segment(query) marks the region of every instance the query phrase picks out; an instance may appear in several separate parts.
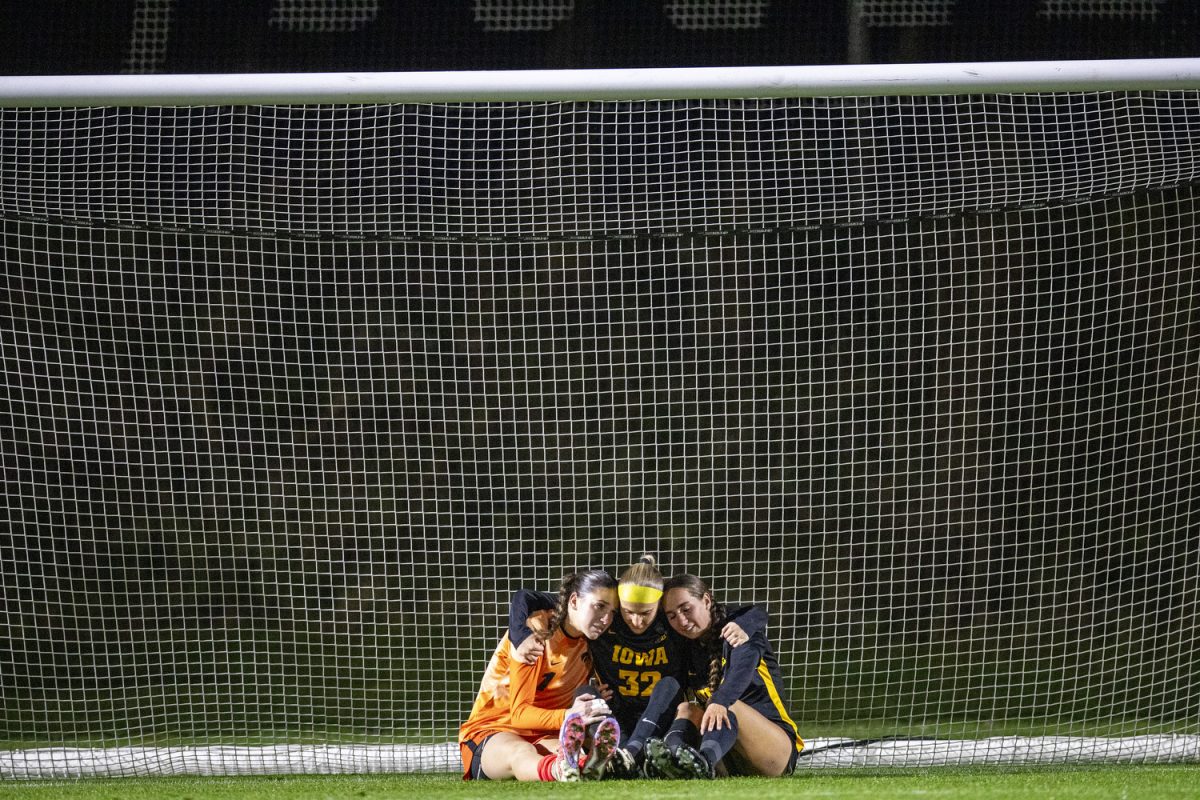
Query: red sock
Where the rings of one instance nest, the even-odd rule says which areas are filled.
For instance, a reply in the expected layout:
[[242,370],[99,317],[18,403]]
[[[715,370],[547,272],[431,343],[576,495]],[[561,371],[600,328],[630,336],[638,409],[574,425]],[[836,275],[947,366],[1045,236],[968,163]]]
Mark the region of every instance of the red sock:
[[556,754],[548,754],[541,759],[537,768],[537,772],[539,780],[544,781],[556,781],[553,771],[553,765],[557,758]]

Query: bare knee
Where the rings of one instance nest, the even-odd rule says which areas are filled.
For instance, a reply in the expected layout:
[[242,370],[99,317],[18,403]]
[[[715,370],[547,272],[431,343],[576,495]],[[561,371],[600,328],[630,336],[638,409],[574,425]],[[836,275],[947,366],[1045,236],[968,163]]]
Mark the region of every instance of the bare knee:
[[538,765],[542,757],[534,745],[516,736],[505,733],[499,733],[490,738],[485,745],[482,752],[481,767],[485,775],[494,780],[515,779],[523,781],[538,781]]
[[702,716],[702,711],[698,706],[686,701],[678,704],[676,719],[689,719],[698,724]]
[[771,777],[776,777],[785,774],[794,748],[794,742],[779,725],[763,716],[760,712],[738,700],[730,709],[737,714],[739,725],[738,740],[735,748],[752,769],[754,774]]

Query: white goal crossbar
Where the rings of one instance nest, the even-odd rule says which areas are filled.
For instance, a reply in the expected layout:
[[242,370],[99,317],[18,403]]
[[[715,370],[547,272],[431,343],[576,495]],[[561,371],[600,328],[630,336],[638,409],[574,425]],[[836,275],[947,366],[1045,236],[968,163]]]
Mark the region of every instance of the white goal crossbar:
[[870,95],[980,94],[1003,92],[1200,89],[1200,58],[1038,62],[1011,62],[628,69],[431,72],[43,76],[0,77],[0,107],[411,103],[430,102],[591,101],[804,97]]

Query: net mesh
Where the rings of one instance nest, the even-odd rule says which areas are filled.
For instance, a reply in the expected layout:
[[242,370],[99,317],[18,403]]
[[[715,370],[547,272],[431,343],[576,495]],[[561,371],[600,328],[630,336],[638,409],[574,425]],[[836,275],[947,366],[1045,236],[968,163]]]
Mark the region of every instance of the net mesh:
[[801,765],[1200,759],[1200,699],[1188,689],[1196,664],[1198,546],[1193,507],[1198,366],[1195,184],[1200,123],[1197,92],[1103,93],[974,97],[366,106],[7,110],[0,112],[4,399],[0,649],[2,776],[456,769],[455,737],[504,622],[508,593],[523,585],[548,589],[575,566],[621,568],[644,552],[710,579],[723,600],[766,603],[792,715],[811,747]]

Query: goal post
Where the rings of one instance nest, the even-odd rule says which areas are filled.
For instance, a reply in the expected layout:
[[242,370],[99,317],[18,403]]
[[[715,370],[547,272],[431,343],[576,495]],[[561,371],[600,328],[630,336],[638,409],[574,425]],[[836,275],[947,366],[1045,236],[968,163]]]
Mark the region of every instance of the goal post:
[[1200,551],[1193,502],[1198,345],[1195,185],[1200,175],[1200,59],[1119,62],[390,75],[0,77],[0,224],[3,230],[3,467],[0,777],[456,770],[455,730],[468,711],[516,587],[547,588],[575,567],[622,568],[644,553],[711,580],[723,600],[765,603],[793,717],[809,746],[799,766],[1198,761],[1200,757],[1196,596]]
[[451,102],[682,100],[995,93],[999,92],[1118,91],[1193,89],[1200,85],[1200,58],[1064,61],[733,67],[645,68],[573,70],[504,70],[461,72],[349,73],[300,73],[25,76],[0,77],[0,106],[100,106],[368,103],[428,103]]

